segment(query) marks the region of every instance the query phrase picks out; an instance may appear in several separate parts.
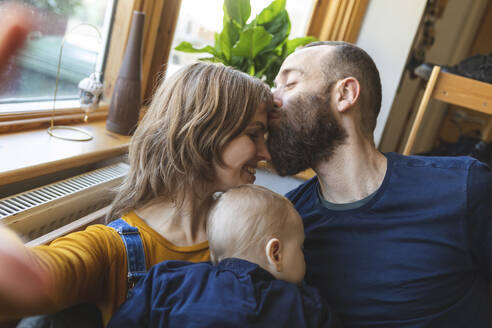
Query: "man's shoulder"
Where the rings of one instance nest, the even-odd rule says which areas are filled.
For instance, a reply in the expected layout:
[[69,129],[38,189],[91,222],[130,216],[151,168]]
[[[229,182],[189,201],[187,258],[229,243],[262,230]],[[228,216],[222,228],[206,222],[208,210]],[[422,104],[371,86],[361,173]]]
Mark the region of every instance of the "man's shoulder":
[[[467,179],[469,172],[472,168],[478,168],[485,165],[474,158],[466,156],[448,157],[441,157],[421,156],[417,155],[407,156],[396,153],[384,153],[388,160],[388,169],[387,178],[391,183],[404,184],[411,181],[412,185],[420,185],[420,181],[431,181],[442,180],[451,183],[460,183]],[[290,191],[285,195],[296,207],[299,211],[303,206],[311,207],[317,198],[318,177],[316,176],[304,182],[294,189]]]
[[387,153],[386,155],[390,162],[397,168],[406,167],[420,169],[418,168],[440,169],[465,170],[469,169],[472,164],[478,162],[476,159],[468,156],[457,156],[453,157],[443,156],[430,156],[412,155],[408,156],[396,153]]
[[285,194],[285,197],[289,199],[293,204],[296,204],[301,201],[311,199],[314,194],[315,194],[317,183],[318,183],[317,176],[314,176],[314,177],[302,183],[297,187]]

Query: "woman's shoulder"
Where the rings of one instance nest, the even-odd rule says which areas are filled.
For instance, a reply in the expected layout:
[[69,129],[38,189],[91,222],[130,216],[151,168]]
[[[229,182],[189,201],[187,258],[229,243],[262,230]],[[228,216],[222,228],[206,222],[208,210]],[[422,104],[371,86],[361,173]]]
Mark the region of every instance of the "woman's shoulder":
[[207,261],[210,259],[208,242],[207,241],[188,246],[179,246],[172,243],[164,236],[156,231],[134,212],[130,212],[120,217],[129,225],[138,229],[144,246],[145,253],[147,257],[147,262],[149,265],[153,265],[163,261],[170,260],[187,261],[196,262]]
[[123,220],[131,226],[136,228],[139,229],[145,229],[149,228],[148,224],[141,218],[137,215],[135,211],[131,211],[118,218],[115,219],[121,219]]

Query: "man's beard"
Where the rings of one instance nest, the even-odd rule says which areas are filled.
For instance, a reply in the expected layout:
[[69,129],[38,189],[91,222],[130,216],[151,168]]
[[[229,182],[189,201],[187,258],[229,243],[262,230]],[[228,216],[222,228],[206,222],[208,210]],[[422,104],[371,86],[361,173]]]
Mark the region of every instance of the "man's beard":
[[271,157],[272,164],[279,175],[283,176],[296,174],[306,169],[315,167],[319,162],[328,160],[332,155],[337,147],[343,143],[347,137],[347,133],[330,111],[330,100],[314,95],[301,95],[282,108],[279,112],[279,118],[270,125],[267,144]]

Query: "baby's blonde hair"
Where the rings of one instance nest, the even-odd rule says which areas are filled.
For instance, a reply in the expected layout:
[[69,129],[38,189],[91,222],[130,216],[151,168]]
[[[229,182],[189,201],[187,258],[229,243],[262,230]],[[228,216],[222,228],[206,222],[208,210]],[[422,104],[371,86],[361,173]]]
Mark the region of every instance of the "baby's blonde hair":
[[[207,231],[212,262],[216,264],[226,258],[236,257],[245,259],[250,255],[256,255],[263,254],[267,243],[270,238],[279,238],[285,228],[286,224],[296,224],[290,217],[298,213],[288,199],[266,188],[255,185],[243,185],[230,189],[221,195],[215,202],[209,214],[207,226]],[[297,222],[301,223],[300,218]]]

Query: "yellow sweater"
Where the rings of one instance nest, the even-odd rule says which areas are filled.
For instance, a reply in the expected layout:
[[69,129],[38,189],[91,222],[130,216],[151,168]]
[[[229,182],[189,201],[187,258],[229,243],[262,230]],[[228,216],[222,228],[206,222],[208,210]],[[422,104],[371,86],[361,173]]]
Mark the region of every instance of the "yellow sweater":
[[[127,292],[127,263],[125,246],[120,236],[115,230],[104,225],[93,225],[82,231],[72,233],[55,240],[48,246],[39,246],[32,248],[41,266],[50,272],[50,276],[53,278],[51,295],[53,299],[53,305],[48,305],[47,311],[56,311],[83,302],[92,302],[98,305],[102,313],[103,321],[106,326],[117,307],[124,302]],[[208,242],[202,243],[187,247],[179,247],[172,244],[151,228],[133,212],[130,213],[122,217],[127,223],[139,229],[145,252],[147,268],[166,260],[181,260],[195,262],[206,261],[210,260]]]

